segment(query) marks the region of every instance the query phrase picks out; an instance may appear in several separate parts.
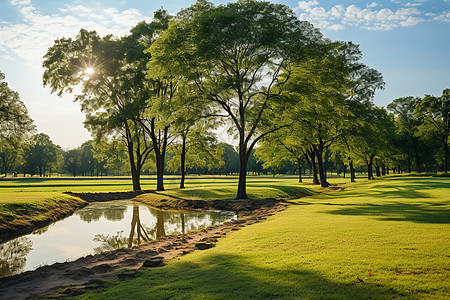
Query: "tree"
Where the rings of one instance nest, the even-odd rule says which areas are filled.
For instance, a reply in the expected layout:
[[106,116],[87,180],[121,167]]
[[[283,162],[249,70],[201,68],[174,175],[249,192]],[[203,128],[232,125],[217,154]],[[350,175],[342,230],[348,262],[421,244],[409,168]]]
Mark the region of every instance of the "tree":
[[5,79],[5,75],[0,71],[0,167],[6,176],[11,167],[17,163],[21,156],[21,144],[20,142],[27,133],[32,133],[35,128],[26,108],[24,103],[20,99],[18,93],[10,89],[7,82],[2,81]]
[[449,161],[448,162],[449,150],[450,122],[450,89],[445,89],[440,97],[436,97],[431,95],[427,95],[416,105],[415,114],[417,117],[424,116],[424,122],[422,127],[430,127],[434,128],[444,151],[444,172],[447,173]]
[[219,147],[224,150],[221,152],[223,153],[222,158],[223,164],[219,169],[219,174],[223,174],[227,175],[229,174],[238,173],[239,171],[239,155],[233,146],[229,144],[225,143],[219,143],[218,146]]
[[49,136],[43,133],[40,133],[33,136],[31,142],[31,146],[26,150],[25,155],[25,161],[26,167],[28,171],[31,175],[38,173],[40,177],[45,176],[46,171],[51,172],[52,165],[56,163],[58,148],[51,140]]
[[264,138],[260,146],[256,148],[256,156],[258,160],[264,161],[263,168],[271,168],[274,170],[280,170],[284,165],[287,159],[297,165],[299,177],[299,182],[302,182],[302,159],[305,150],[296,138],[299,137],[294,134],[293,127],[280,129],[276,135],[270,135]]
[[225,6],[220,5],[216,7],[208,1],[199,1],[189,8],[180,12],[176,20],[150,47],[152,58],[149,65],[149,73],[178,74],[196,83],[199,92],[208,99],[209,103],[219,108],[227,115],[238,137],[240,165],[237,199],[247,198],[246,187],[246,175],[248,160],[253,148],[261,138],[277,130],[286,124],[277,124],[268,131],[260,131],[260,125],[268,116],[268,107],[277,94],[273,86],[282,84],[278,76],[291,60],[302,57],[306,48],[321,38],[321,34],[308,23],[299,21],[295,15],[287,6],[250,0],[230,3]]
[[416,105],[422,100],[418,97],[402,97],[392,101],[387,107],[388,111],[392,112],[395,117],[396,127],[398,131],[401,135],[405,136],[407,140],[403,140],[400,146],[407,146],[406,152],[407,151],[412,148],[415,159],[418,173],[419,172],[420,174],[422,170],[419,150],[420,146],[419,133],[419,129],[418,129],[422,122],[421,119],[414,116],[415,109]]
[[360,142],[364,144],[364,138],[363,130],[370,121],[370,112],[374,105],[372,101],[377,89],[384,89],[385,85],[382,74],[378,71],[367,66],[359,62],[354,62],[351,67],[352,70],[349,77],[351,83],[351,87],[346,100],[346,103],[350,112],[347,118],[346,125],[338,141],[342,144],[342,151],[344,151],[350,171],[351,182],[355,181],[354,161],[358,156],[356,155],[358,146],[362,146]]
[[26,133],[34,130],[33,120],[30,117],[24,103],[20,99],[18,93],[10,89],[7,83],[3,81],[5,79],[5,75],[0,71],[0,138],[2,139],[8,137],[16,136],[17,137]]
[[81,168],[81,149],[79,148],[75,148],[77,149],[72,149],[64,152],[64,164],[67,171],[73,174],[74,177],[76,177],[78,171],[79,172]]
[[360,111],[359,117],[362,122],[363,126],[358,127],[352,134],[352,142],[353,140],[352,150],[355,154],[367,166],[368,174],[368,179],[373,179],[373,167],[374,159],[378,158],[381,159],[385,156],[391,144],[389,138],[395,130],[393,118],[387,113],[386,109],[378,107],[373,104],[368,103],[364,105],[365,109],[364,111]]
[[167,26],[169,16],[163,11],[156,11],[154,22],[148,23],[142,22],[132,29],[130,35],[119,39],[110,35],[100,38],[95,31],[87,31],[82,29],[75,40],[64,38],[57,40],[44,57],[44,67],[43,84],[51,86],[51,91],[61,95],[66,92],[72,92],[75,85],[82,84],[82,93],[75,98],[80,102],[82,111],[86,114],[85,126],[92,132],[98,141],[105,137],[112,139],[121,137],[127,147],[134,190],[140,190],[140,175],[141,169],[153,148],[152,144],[147,135],[141,121],[144,117],[147,107],[147,100],[152,95],[153,87],[145,78],[143,71],[150,56],[142,51],[150,46],[159,31]]

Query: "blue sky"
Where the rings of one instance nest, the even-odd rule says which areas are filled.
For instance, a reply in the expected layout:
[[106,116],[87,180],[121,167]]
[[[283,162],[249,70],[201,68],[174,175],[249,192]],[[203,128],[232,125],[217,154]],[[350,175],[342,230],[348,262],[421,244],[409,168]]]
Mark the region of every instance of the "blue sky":
[[[386,89],[377,93],[375,100],[376,105],[384,106],[400,96],[423,96],[427,94],[440,95],[445,88],[450,88],[450,0],[417,0],[403,1],[397,0],[363,1],[354,0],[310,1],[274,0],[273,2],[285,4],[292,8],[300,19],[309,21],[321,30],[325,37],[335,40],[352,41],[360,45],[363,52],[363,62],[383,73],[386,83]],[[105,0],[97,1],[77,0],[73,1],[61,0],[0,0],[0,69],[6,76],[6,80],[12,89],[18,91],[39,131],[48,134],[54,142],[65,148],[74,148],[91,137],[81,124],[84,119],[78,103],[73,103],[74,95],[65,95],[61,98],[51,94],[48,88],[42,88],[42,57],[57,37],[74,37],[81,28],[96,30],[100,35],[113,34],[120,36],[125,35],[131,27],[141,20],[150,21],[154,11],[162,6],[173,14],[195,2],[191,1],[169,0],[164,1],[148,0]],[[216,4],[223,4],[230,1],[212,1]]]

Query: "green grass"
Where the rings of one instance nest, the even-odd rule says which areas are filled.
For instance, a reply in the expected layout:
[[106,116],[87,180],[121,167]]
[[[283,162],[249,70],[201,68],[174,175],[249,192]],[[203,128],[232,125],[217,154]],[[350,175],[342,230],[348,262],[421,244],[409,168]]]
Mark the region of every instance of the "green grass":
[[[76,192],[116,192],[132,190],[131,178],[112,178],[104,179],[79,177],[74,179],[68,178],[61,180],[57,178],[26,178],[14,180],[0,180],[0,235],[5,232],[20,231],[24,228],[33,228],[36,223],[55,221],[69,214],[86,203],[82,200],[62,194],[67,191]],[[237,181],[236,177],[214,176],[193,176],[195,179],[187,179],[187,189],[183,190],[177,189],[179,184],[178,177],[172,176],[166,176],[165,186],[168,191],[150,195],[157,196],[188,199],[233,199],[236,193]],[[303,194],[307,191],[298,185],[294,179],[288,179],[281,177],[277,178],[267,177],[249,177],[248,182],[249,196],[256,198],[280,198],[295,194]],[[156,186],[155,176],[142,176],[141,183],[142,189],[154,190]]]
[[[79,297],[90,299],[120,299],[124,298],[141,299],[255,299],[279,298],[330,299],[390,299],[400,297],[410,299],[449,299],[450,251],[450,178],[397,177],[371,181],[361,181],[355,184],[348,184],[344,192],[334,192],[328,189],[323,193],[290,201],[290,208],[271,217],[267,221],[242,228],[220,239],[216,247],[203,251],[198,251],[168,262],[165,267],[139,272],[137,278],[115,282],[106,288],[92,290]],[[372,278],[368,274],[369,270],[373,272]]]

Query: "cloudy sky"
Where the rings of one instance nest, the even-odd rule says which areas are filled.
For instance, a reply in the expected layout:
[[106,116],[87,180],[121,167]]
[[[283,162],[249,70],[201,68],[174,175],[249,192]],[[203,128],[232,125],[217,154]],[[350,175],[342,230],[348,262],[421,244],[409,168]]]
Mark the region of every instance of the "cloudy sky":
[[[73,103],[73,95],[65,95],[61,98],[51,94],[48,88],[42,88],[42,57],[55,39],[63,37],[75,37],[80,28],[95,30],[101,35],[112,34],[119,36],[125,35],[131,27],[142,20],[150,21],[154,11],[162,6],[173,14],[195,1],[167,0],[73,0],[0,0],[0,69],[6,76],[6,80],[12,89],[18,91],[39,131],[48,134],[54,142],[65,148],[74,148],[91,137],[81,124],[84,119],[78,103]],[[375,100],[376,105],[384,106],[400,96],[422,96],[426,94],[441,95],[444,88],[450,88],[450,0],[412,0],[408,1],[392,0],[367,1],[349,0],[310,1],[272,0],[274,2],[286,4],[294,10],[300,19],[310,21],[323,32],[324,36],[334,40],[352,41],[361,45],[364,63],[382,72],[386,82],[386,90],[377,93]],[[225,3],[229,1],[212,1],[217,4]]]

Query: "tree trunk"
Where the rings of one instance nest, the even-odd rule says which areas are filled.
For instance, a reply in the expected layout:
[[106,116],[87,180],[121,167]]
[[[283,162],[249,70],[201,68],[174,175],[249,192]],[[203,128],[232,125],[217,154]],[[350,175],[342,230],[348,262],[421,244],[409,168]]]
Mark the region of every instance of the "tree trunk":
[[368,178],[369,180],[374,179],[373,172],[373,160],[375,156],[373,155],[372,154],[369,160],[368,167]]
[[447,173],[448,173],[448,153],[449,155],[448,143],[449,142],[445,141],[444,150],[445,159],[444,160],[444,172]]
[[167,148],[168,131],[169,127],[165,127],[163,131],[163,135],[162,140],[157,136],[156,132],[155,123],[153,119],[150,124],[151,126],[150,130],[147,129],[151,137],[155,154],[156,163],[157,171],[157,191],[164,191],[164,180],[163,178],[164,174],[165,162],[166,146]]
[[329,185],[328,181],[327,183],[324,167],[323,165],[322,154],[323,154],[322,147],[319,146],[319,148],[315,150],[318,164],[319,174],[320,179],[320,183],[322,187],[328,187]]
[[413,138],[413,143],[415,156],[417,168],[418,173],[421,173],[422,169],[421,167],[420,158],[418,150],[418,142],[417,140]]
[[306,154],[310,157],[309,162],[311,166],[313,180],[313,184],[320,184],[320,182],[318,178],[318,176],[316,164],[316,154],[314,150],[307,150]]
[[163,179],[164,173],[164,167],[165,153],[163,154],[158,151],[154,150],[156,151],[154,152],[158,152],[158,155],[154,155],[156,156],[157,178],[157,191],[164,191],[164,183]]
[[299,183],[303,182],[302,181],[302,169],[301,162],[300,158],[297,158],[297,162],[299,175]]
[[355,179],[356,179],[354,165],[353,167],[353,162],[351,159],[349,164],[350,170],[351,182],[356,182]]
[[379,165],[375,165],[376,172],[376,176],[379,177],[381,176],[380,167]]
[[185,177],[186,169],[185,165],[186,153],[186,135],[183,135],[182,138],[182,147],[180,160],[181,178],[180,185],[180,189],[184,189],[185,187]]
[[247,146],[244,141],[242,137],[239,144],[240,169],[239,174],[238,190],[236,199],[248,199],[248,197],[246,191],[246,176],[248,159],[247,154]]
[[382,172],[382,176],[385,176],[386,174],[386,167],[383,163],[382,165],[381,172]]
[[139,191],[141,190],[140,181],[140,170],[137,170],[134,165],[134,163],[132,163],[131,174],[132,175],[133,189],[135,191]]
[[132,176],[133,190],[133,191],[137,191],[141,190],[140,181],[140,169],[138,170],[135,164],[135,161],[133,147],[133,143],[130,136],[129,140],[127,134],[127,145],[129,158],[131,175]]

